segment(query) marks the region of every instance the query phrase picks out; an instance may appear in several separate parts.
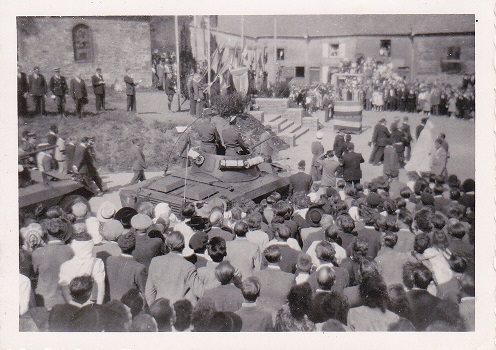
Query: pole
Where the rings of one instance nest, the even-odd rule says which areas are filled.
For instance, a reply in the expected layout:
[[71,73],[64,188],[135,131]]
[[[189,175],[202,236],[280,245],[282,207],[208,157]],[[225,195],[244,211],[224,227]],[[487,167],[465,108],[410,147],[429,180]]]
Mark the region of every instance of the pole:
[[198,29],[197,24],[197,17],[198,16],[194,15],[194,36],[195,54],[195,59],[198,60],[198,50],[197,33]]
[[207,18],[207,32],[208,36],[207,43],[207,49],[208,53],[207,56],[208,62],[207,60],[207,65],[208,73],[207,71],[208,81],[208,100],[209,104],[207,105],[211,106],[211,102],[210,100],[211,96],[210,92],[211,92],[210,88],[211,78],[211,47],[210,20],[210,15],[208,15]]
[[181,72],[180,65],[180,59],[179,38],[179,30],[178,21],[178,17],[176,14],[175,19],[175,25],[176,47],[176,80],[177,92],[176,90],[178,105],[178,110],[176,111],[181,111],[181,104],[180,100],[181,94],[181,89],[180,76]]
[[241,16],[241,48],[242,52],[244,48],[244,18],[242,14]]
[[[277,39],[277,18],[275,14],[274,16],[274,76],[277,80],[277,43],[276,45]],[[276,81],[275,79],[274,81]]]

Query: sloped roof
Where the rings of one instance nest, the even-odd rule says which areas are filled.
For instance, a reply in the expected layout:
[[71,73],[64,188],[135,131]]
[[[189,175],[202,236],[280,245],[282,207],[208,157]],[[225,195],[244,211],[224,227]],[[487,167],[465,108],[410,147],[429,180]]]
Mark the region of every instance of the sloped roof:
[[[475,32],[475,15],[453,14],[446,15],[442,14],[403,15],[375,14],[373,15],[277,15],[277,35],[281,37],[303,37],[307,35],[311,37],[325,37],[371,35],[407,35],[413,33],[417,35],[426,34]],[[244,35],[251,38],[264,37],[272,37],[274,33],[274,16],[268,15],[249,15],[243,16],[244,26]],[[218,31],[241,35],[241,15],[231,16],[218,16]]]

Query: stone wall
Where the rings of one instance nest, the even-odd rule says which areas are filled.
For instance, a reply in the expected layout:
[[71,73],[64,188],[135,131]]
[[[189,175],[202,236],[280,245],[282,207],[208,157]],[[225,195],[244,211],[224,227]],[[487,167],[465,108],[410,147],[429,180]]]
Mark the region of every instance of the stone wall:
[[[141,86],[151,86],[152,79],[151,68],[151,49],[150,26],[148,20],[130,19],[124,18],[70,17],[32,17],[28,18],[18,18],[18,60],[23,67],[23,71],[30,74],[34,66],[40,66],[41,73],[48,79],[53,75],[53,67],[61,67],[61,74],[69,78],[76,72],[81,72],[87,83],[98,66],[102,69],[102,73],[109,86],[118,83],[122,85],[126,67],[130,68],[135,80],[142,80]],[[92,43],[92,59],[87,62],[75,61],[73,45],[72,30],[77,24],[84,24],[90,28]]]
[[265,117],[269,114],[276,114],[283,115],[286,111],[288,107],[288,99],[274,98],[255,98],[256,105],[259,106],[261,111],[264,111]]

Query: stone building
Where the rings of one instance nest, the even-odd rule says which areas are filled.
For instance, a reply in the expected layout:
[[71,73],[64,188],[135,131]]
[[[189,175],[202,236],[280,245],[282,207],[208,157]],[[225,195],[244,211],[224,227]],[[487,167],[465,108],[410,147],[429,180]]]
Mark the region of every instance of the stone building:
[[150,22],[149,17],[142,16],[114,17],[17,17],[17,42],[18,62],[22,65],[25,72],[30,74],[34,66],[39,66],[42,74],[48,78],[53,74],[53,67],[61,67],[61,74],[69,78],[76,72],[82,73],[84,79],[88,80],[93,75],[96,68],[100,67],[109,86],[118,83],[122,86],[126,67],[130,68],[136,81],[142,79],[141,86],[151,86],[151,45]]
[[[475,15],[470,15],[279,15],[275,16],[217,16],[211,30],[218,43],[232,53],[237,50],[239,55],[244,42],[246,49],[245,53],[254,64],[258,64],[260,57],[266,54],[265,69],[268,73],[269,81],[275,81],[277,73],[287,80],[297,77],[304,83],[317,82],[327,82],[330,71],[345,60],[355,61],[360,57],[370,57],[385,63],[390,63],[399,74],[411,79],[435,76],[445,73],[454,74],[473,74],[475,69]],[[191,24],[192,39],[202,48],[203,28],[197,29]],[[204,59],[201,49],[197,58]]]

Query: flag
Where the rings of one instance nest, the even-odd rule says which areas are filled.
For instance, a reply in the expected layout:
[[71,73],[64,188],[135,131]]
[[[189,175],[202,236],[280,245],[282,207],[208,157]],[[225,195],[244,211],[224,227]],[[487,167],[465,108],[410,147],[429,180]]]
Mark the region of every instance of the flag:
[[248,90],[248,85],[249,87],[248,80],[248,67],[240,67],[242,68],[232,69],[230,70],[231,76],[232,74],[234,84],[236,91],[240,93],[244,96],[245,96]]
[[216,73],[217,73],[220,60],[219,62],[218,48],[212,54],[211,59],[210,66],[212,70]]
[[248,50],[246,46],[245,46],[242,51],[241,57],[241,61],[243,66],[247,66],[248,65],[249,57]]

